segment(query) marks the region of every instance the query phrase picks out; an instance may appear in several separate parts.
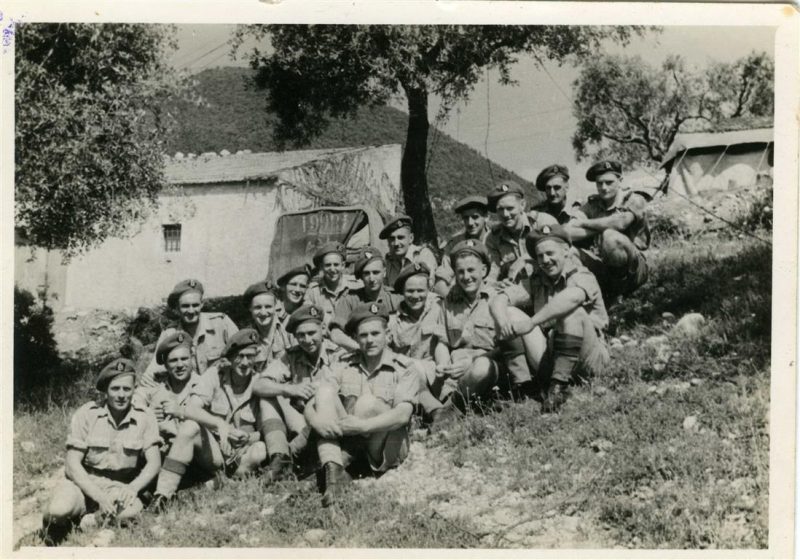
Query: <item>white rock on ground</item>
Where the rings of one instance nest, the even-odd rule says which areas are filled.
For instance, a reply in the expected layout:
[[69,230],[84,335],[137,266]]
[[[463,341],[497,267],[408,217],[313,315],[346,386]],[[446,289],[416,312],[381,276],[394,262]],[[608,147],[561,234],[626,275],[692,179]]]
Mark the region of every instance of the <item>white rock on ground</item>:
[[668,340],[668,335],[657,335],[655,336],[651,336],[644,340],[644,344],[648,346],[658,347],[667,344]]
[[310,545],[316,547],[322,546],[328,534],[327,531],[320,529],[310,529],[303,534],[303,539]]
[[683,424],[683,429],[687,431],[697,431],[698,420],[697,416],[691,415],[693,416],[688,416],[684,419]]
[[113,539],[115,534],[113,530],[109,529],[104,529],[99,531],[92,541],[92,545],[96,547],[108,547]]
[[699,313],[688,313],[682,317],[675,325],[673,328],[673,332],[681,333],[690,336],[697,336],[704,325],[705,325],[706,321],[705,317]]

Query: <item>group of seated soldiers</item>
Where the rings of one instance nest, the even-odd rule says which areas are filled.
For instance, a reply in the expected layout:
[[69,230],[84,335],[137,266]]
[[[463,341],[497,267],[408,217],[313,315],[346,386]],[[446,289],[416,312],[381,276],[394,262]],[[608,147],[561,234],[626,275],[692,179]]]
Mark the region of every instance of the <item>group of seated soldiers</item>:
[[[61,528],[91,509],[118,520],[132,517],[142,509],[145,496],[154,510],[162,511],[189,480],[222,483],[225,477],[259,473],[270,483],[293,478],[307,465],[317,472],[324,506],[334,503],[354,471],[381,473],[400,464],[408,454],[410,420],[417,413],[433,432],[448,428],[478,400],[502,390],[517,400],[539,400],[543,413],[555,413],[567,398],[571,387],[601,373],[610,361],[603,333],[609,322],[604,302],[630,292],[647,280],[647,265],[642,252],[649,243],[644,196],[621,187],[621,165],[606,160],[590,167],[587,177],[598,189],[583,205],[566,206],[569,170],[557,164],[544,169],[535,182],[547,200],[529,211],[524,190],[512,181],[501,182],[485,197],[468,196],[455,206],[465,229],[446,244],[438,261],[431,250],[414,244],[411,219],[402,215],[390,220],[379,235],[390,245],[387,255],[368,247],[360,251],[353,268],[357,284],[346,273],[346,249],[339,243],[328,243],[318,248],[311,264],[284,272],[275,282],[258,282],[245,289],[241,302],[249,311],[249,323],[238,328],[225,313],[203,311],[203,285],[197,280],[183,280],[170,292],[167,303],[180,319],[160,334],[151,363],[140,373],[129,359],[118,358],[102,369],[95,384],[103,398],[83,405],[74,415],[67,441],[66,478],[56,490],[45,517],[47,527]],[[497,224],[489,227],[489,213],[495,213]]]

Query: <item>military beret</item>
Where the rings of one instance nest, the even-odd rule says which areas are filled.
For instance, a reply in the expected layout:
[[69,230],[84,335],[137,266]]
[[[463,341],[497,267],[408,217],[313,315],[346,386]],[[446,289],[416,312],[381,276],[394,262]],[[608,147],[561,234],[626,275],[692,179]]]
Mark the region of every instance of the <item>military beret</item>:
[[567,230],[561,225],[553,224],[555,225],[546,225],[538,229],[531,231],[526,237],[525,243],[529,254],[534,255],[536,246],[541,242],[547,240],[554,240],[571,245],[571,239]]
[[485,196],[473,195],[472,196],[468,196],[461,199],[455,204],[453,208],[454,212],[459,213],[470,208],[478,208],[485,211],[488,210],[488,201]]
[[610,160],[602,161],[596,163],[589,168],[586,173],[586,180],[594,182],[601,175],[608,172],[621,176],[622,172],[622,166],[619,162]]
[[169,353],[173,349],[180,346],[186,346],[187,348],[191,348],[192,338],[189,334],[181,330],[179,330],[165,337],[158,345],[155,353],[156,363],[163,366]]
[[455,268],[456,258],[461,254],[465,253],[474,255],[480,258],[485,265],[489,268],[491,267],[491,260],[488,251],[483,243],[477,240],[471,239],[459,241],[450,252],[451,267]]
[[383,256],[379,250],[373,247],[367,247],[362,250],[354,264],[354,273],[359,278],[363,270],[366,265],[375,260],[379,260],[384,261]]
[[348,319],[345,328],[345,333],[349,336],[354,336],[359,325],[366,320],[376,318],[382,319],[386,323],[389,318],[389,312],[383,304],[374,302],[370,303],[362,303],[355,308]]
[[335,253],[341,255],[343,262],[346,257],[346,250],[343,244],[337,241],[326,243],[319,247],[313,256],[312,261],[315,267],[319,268],[324,257],[328,254]]
[[194,279],[188,279],[182,281],[175,285],[175,286],[169,295],[167,301],[168,307],[173,308],[177,305],[179,298],[185,293],[191,291],[197,291],[202,295],[204,292],[203,284],[199,281]]
[[387,239],[392,232],[403,227],[411,228],[413,223],[410,217],[403,214],[399,214],[389,220],[379,234],[379,239]]
[[303,305],[294,311],[289,318],[285,330],[291,334],[293,334],[300,325],[309,321],[321,324],[323,322],[324,314],[323,310],[317,306],[312,304]]
[[248,308],[252,302],[253,298],[261,294],[267,293],[275,295],[275,291],[276,287],[269,281],[262,281],[250,285],[245,291],[242,297],[244,306]]
[[124,358],[117,358],[104,367],[97,376],[95,386],[98,391],[105,392],[110,382],[115,378],[122,375],[130,374],[136,376],[135,364],[131,360]]
[[411,263],[402,268],[395,280],[394,285],[393,285],[395,293],[400,294],[403,290],[407,279],[415,275],[423,275],[429,278],[430,274],[430,270],[428,266],[423,263]]
[[518,196],[524,198],[525,194],[523,188],[516,182],[509,180],[498,183],[487,195],[488,210],[495,211],[496,209],[497,202],[506,195],[513,194]]
[[223,354],[226,357],[230,357],[232,353],[237,352],[245,348],[258,344],[260,340],[257,331],[251,328],[246,328],[236,332],[235,334],[230,337],[224,349]]
[[282,275],[278,278],[276,282],[279,287],[282,288],[294,277],[300,275],[305,275],[310,278],[311,275],[307,265],[304,265],[293,268]]
[[555,176],[560,176],[569,181],[569,173],[567,167],[559,164],[554,164],[543,169],[538,175],[535,181],[536,189],[543,192],[549,179]]

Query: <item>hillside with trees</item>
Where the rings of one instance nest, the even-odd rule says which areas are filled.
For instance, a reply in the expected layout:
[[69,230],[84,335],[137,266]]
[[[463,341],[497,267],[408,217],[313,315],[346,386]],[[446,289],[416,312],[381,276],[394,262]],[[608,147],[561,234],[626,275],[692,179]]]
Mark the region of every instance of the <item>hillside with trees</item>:
[[[266,101],[262,92],[256,90],[249,85],[251,70],[243,68],[216,68],[196,74],[194,87],[198,103],[176,102],[170,109],[175,118],[175,131],[166,144],[166,150],[170,155],[178,152],[199,154],[205,152],[227,150],[231,152],[248,149],[254,152],[275,151],[279,149],[274,140],[272,132],[278,119],[265,111]],[[432,130],[429,155],[428,179],[434,215],[442,237],[455,233],[459,226],[451,208],[456,200],[469,194],[483,194],[497,181],[511,179],[523,184],[533,196],[539,196],[531,184],[512,172],[492,163],[490,172],[489,161],[475,150],[438,131]],[[320,136],[304,146],[290,146],[290,149],[316,149],[396,143],[403,144],[405,140],[408,117],[404,112],[385,106],[361,109],[354,119],[337,119]]]

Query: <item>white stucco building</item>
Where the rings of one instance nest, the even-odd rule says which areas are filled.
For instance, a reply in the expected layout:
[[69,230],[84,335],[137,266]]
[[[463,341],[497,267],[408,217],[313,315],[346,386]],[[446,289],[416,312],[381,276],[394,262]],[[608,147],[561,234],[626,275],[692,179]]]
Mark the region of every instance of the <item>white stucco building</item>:
[[15,278],[17,285],[34,293],[46,294],[48,303],[56,310],[100,308],[105,309],[129,309],[162,302],[174,284],[184,278],[193,277],[203,281],[209,297],[240,294],[247,285],[266,277],[277,217],[283,213],[303,210],[319,206],[361,204],[389,214],[394,212],[400,199],[401,145],[269,153],[206,154],[196,157],[177,156],[167,159],[166,173],[169,186],[159,197],[159,208],[129,238],[110,238],[96,248],[63,265],[59,254],[17,244]]

